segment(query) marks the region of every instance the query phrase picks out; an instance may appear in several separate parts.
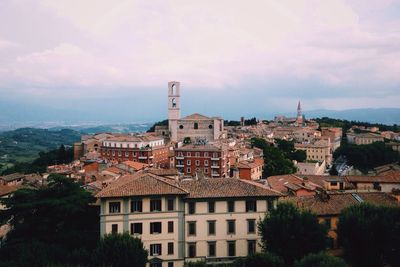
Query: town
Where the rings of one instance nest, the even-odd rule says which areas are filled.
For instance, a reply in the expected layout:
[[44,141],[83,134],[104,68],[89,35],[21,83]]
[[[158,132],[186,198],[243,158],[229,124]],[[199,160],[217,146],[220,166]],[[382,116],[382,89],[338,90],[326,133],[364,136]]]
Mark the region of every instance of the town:
[[[28,197],[36,192],[53,197],[51,188],[69,181],[91,197],[90,205],[97,219],[98,238],[111,235],[129,235],[142,243],[147,256],[143,264],[150,267],[201,266],[196,264],[227,266],[254,266],[275,266],[279,266],[281,259],[288,266],[312,266],[300,265],[303,257],[310,253],[326,252],[332,261],[343,261],[331,266],[347,266],[342,257],[354,266],[399,266],[400,249],[399,245],[400,229],[398,225],[400,204],[400,129],[388,129],[358,124],[345,124],[338,120],[333,123],[327,118],[308,119],[298,101],[295,118],[277,115],[272,121],[242,117],[237,121],[228,121],[219,116],[211,117],[196,113],[181,117],[181,104],[185,97],[185,87],[178,81],[170,81],[164,89],[169,108],[164,112],[167,119],[155,124],[148,132],[134,133],[121,133],[103,132],[81,135],[80,141],[70,145],[70,160],[59,160],[59,164],[48,164],[43,172],[24,173],[16,172],[0,176],[0,215],[0,251],[12,248],[24,226],[22,220],[28,220],[11,213],[25,208],[17,201],[35,201]],[[323,241],[317,239],[312,227],[300,218],[313,215],[321,227]],[[359,216],[365,216],[365,221],[372,220],[379,214],[383,214],[376,222],[388,229],[370,228]],[[283,228],[286,222],[287,231],[296,231],[293,235],[298,237],[293,246]],[[278,212],[286,213],[290,216],[299,216],[295,222],[283,221]],[[258,259],[250,256],[268,252],[278,255],[263,254],[264,265],[255,265]],[[67,205],[70,200],[61,194],[58,206]],[[121,266],[104,261],[96,266]],[[49,203],[48,211],[36,211],[43,216],[53,209]],[[377,242],[375,250],[363,242]],[[356,231],[366,232],[364,238],[357,236]],[[31,217],[31,223],[40,223],[40,219]],[[274,238],[281,239],[281,247],[275,244]],[[84,220],[84,215],[80,215],[73,220]],[[306,242],[314,243],[308,249]],[[368,212],[375,215],[368,218]]]

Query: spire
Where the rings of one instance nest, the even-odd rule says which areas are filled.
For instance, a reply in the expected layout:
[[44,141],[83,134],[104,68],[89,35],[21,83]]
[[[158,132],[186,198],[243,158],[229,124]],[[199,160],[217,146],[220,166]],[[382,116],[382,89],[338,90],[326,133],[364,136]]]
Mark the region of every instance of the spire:
[[302,113],[300,100],[298,103],[297,112],[297,117],[302,117]]

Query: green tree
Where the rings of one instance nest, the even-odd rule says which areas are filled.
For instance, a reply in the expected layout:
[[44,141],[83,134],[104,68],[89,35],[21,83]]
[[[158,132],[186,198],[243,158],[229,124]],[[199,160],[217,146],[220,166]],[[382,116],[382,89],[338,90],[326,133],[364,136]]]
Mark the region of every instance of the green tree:
[[297,209],[292,203],[286,202],[278,203],[277,208],[271,211],[259,224],[259,230],[261,237],[264,250],[271,252],[283,258],[286,264],[291,264],[296,260],[310,253],[316,253],[325,249],[327,231],[326,227],[318,222],[317,216],[309,211]]
[[143,267],[146,265],[148,254],[147,250],[144,247],[142,241],[138,238],[134,238],[129,235],[129,233],[124,233],[122,234],[109,234],[102,237],[98,245],[93,254],[92,260],[93,266],[108,267],[125,267],[130,266],[139,267]]
[[253,146],[258,148],[263,149],[264,159],[265,164],[264,169],[264,176],[268,176],[286,174],[294,173],[296,170],[292,161],[288,158],[286,156],[284,152],[268,143],[265,139],[259,138],[252,138],[251,142]]
[[99,223],[98,208],[92,205],[96,200],[92,196],[71,179],[60,175],[50,175],[48,179],[48,186],[37,189],[26,188],[18,190],[9,198],[0,200],[8,209],[0,211],[0,224],[7,222],[12,226],[12,231],[8,233],[6,242],[0,250],[0,258],[12,262],[20,266],[26,266],[27,261],[32,266],[45,266],[52,263],[84,264],[88,261],[91,249],[95,247],[99,234]]
[[155,127],[158,126],[168,126],[168,119],[167,119],[165,120],[164,120],[154,123],[154,125],[150,127],[147,131],[148,132],[153,132],[155,131]]
[[264,253],[258,253],[251,255],[248,256],[244,258],[241,258],[237,260],[233,263],[233,267],[283,267],[284,265],[283,260],[279,257],[271,253],[266,252]]
[[210,265],[207,265],[206,261],[200,260],[199,261],[189,262],[185,262],[184,267],[207,267]]
[[346,262],[343,259],[329,255],[325,253],[321,252],[322,253],[314,254],[310,254],[306,256],[300,260],[295,262],[293,266],[294,267],[346,267],[348,266]]
[[385,207],[375,206],[365,203],[361,204],[350,207],[343,210],[339,218],[338,229],[338,238],[343,247],[345,256],[353,266],[374,267],[384,266],[387,262],[393,266],[400,266],[400,207]]

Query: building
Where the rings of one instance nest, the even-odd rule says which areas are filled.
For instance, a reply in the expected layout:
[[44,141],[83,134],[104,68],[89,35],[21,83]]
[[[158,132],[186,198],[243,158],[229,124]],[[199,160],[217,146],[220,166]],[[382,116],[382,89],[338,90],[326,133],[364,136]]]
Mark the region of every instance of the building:
[[236,179],[177,180],[165,178],[146,172],[139,172],[132,175],[124,176],[97,194],[101,206],[100,223],[101,235],[114,232],[122,233],[128,230],[133,236],[140,237],[145,247],[149,252],[149,267],[182,267],[186,261],[204,260],[208,263],[226,263],[231,262],[238,257],[246,256],[252,253],[261,251],[259,244],[260,236],[258,235],[257,222],[265,216],[269,209],[273,208],[280,194],[253,182]]
[[375,176],[346,176],[347,182],[353,185],[355,189],[359,190],[370,191],[375,190],[389,193],[395,190],[400,190],[400,172],[389,173],[385,175]]
[[101,157],[109,161],[115,161],[120,163],[126,161],[134,161],[147,164],[153,167],[168,167],[169,165],[168,155],[169,149],[164,143],[164,138],[150,135],[119,135],[121,136],[110,137],[103,141],[101,147]]
[[197,113],[181,118],[180,99],[180,82],[174,81],[168,82],[168,128],[165,126],[156,127],[156,133],[162,133],[169,136],[172,142],[178,142],[182,141],[186,138],[190,138],[194,142],[198,138],[205,139],[211,142],[225,137],[226,134],[224,128],[224,120],[219,117],[208,117]]
[[25,178],[25,175],[20,173],[13,173],[8,175],[2,176],[0,176],[0,185],[5,185],[9,186],[14,185],[18,185],[22,184]]
[[385,138],[377,134],[369,133],[347,133],[347,139],[348,143],[353,144],[360,145],[364,145],[371,144],[375,142],[383,142]]
[[301,106],[300,100],[298,103],[297,110],[297,114],[296,121],[297,125],[301,126],[303,123],[303,118]]
[[334,151],[338,148],[340,147],[343,133],[342,132],[342,128],[338,127],[321,127],[321,138],[324,139],[329,139],[330,144],[331,146],[331,150]]
[[228,159],[228,151],[227,147],[223,145],[211,144],[198,145],[194,144],[189,144],[175,149],[175,166],[179,172],[184,174],[184,176],[194,176],[200,172],[207,176],[214,178],[223,177],[228,177],[229,173],[230,165]]
[[303,144],[295,143],[294,146],[296,150],[302,150],[306,151],[307,158],[307,161],[315,161],[313,162],[322,161],[320,162],[325,161],[327,165],[331,165],[332,161],[332,156],[330,144],[329,140],[319,140],[313,143],[305,143]]
[[323,188],[322,186],[307,179],[306,177],[302,178],[296,175],[289,174],[287,175],[281,175],[271,176],[267,178],[267,186],[273,190],[277,191],[287,196],[314,196],[318,190],[322,190]]
[[305,175],[322,175],[325,173],[326,169],[326,164],[324,160],[323,161],[313,162],[296,162],[295,166],[297,169],[297,170],[296,174]]
[[356,205],[364,202],[376,205],[394,207],[400,207],[400,205],[396,198],[393,197],[388,194],[379,192],[366,192],[362,193],[358,192],[348,193],[330,193],[328,194],[323,192],[315,196],[290,197],[288,198],[282,199],[282,201],[290,201],[300,208],[312,211],[318,216],[320,223],[324,223],[328,228],[328,235],[330,238],[330,242],[329,246],[332,250],[338,248],[337,235],[337,225],[339,216],[342,210],[353,205]]
[[263,175],[264,159],[262,158],[257,158],[250,160],[246,161],[242,161],[237,164],[237,168],[239,172],[239,177],[240,179],[249,180],[257,180],[262,179]]

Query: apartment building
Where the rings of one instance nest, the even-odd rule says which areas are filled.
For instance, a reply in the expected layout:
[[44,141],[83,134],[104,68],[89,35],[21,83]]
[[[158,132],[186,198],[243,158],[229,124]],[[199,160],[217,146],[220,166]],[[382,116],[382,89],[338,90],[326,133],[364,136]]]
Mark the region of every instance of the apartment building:
[[347,133],[347,139],[348,143],[352,144],[361,145],[371,144],[375,142],[383,142],[385,138],[377,134],[369,133]]
[[341,144],[342,134],[343,136],[342,128],[338,127],[321,127],[321,135],[322,139],[329,139],[331,146],[331,150],[334,151],[338,148],[339,148]]
[[175,166],[179,172],[184,174],[184,176],[195,176],[197,172],[201,172],[205,175],[213,178],[224,177],[229,177],[228,173],[230,166],[228,159],[228,150],[226,146],[221,145],[211,144],[197,145],[189,144],[175,149]]
[[130,161],[139,162],[147,164],[151,167],[165,167],[169,166],[169,161],[168,157],[169,149],[164,143],[164,139],[161,137],[148,135],[140,136],[123,135],[108,138],[102,142],[101,149],[101,157],[110,161],[116,161],[120,163],[128,160]]
[[242,161],[237,164],[237,168],[239,172],[239,177],[240,179],[251,180],[257,180],[262,179],[263,170],[264,166],[264,159],[262,158],[257,158],[250,160],[246,161]]
[[254,182],[231,178],[202,179],[198,180],[191,179],[177,180],[166,178],[152,174],[146,171],[141,171],[132,175],[124,176],[97,194],[101,204],[100,224],[101,234],[116,232],[120,233],[128,231],[134,236],[140,237],[149,253],[149,267],[172,267],[183,266],[184,262],[202,260],[212,263],[232,262],[236,258],[260,251],[257,221],[263,218],[269,209],[273,208],[278,198],[281,194]]
[[330,144],[329,140],[320,140],[313,143],[302,144],[296,143],[294,146],[296,150],[302,150],[306,151],[307,158],[307,161],[325,161],[327,165],[330,165],[332,161],[332,156]]

